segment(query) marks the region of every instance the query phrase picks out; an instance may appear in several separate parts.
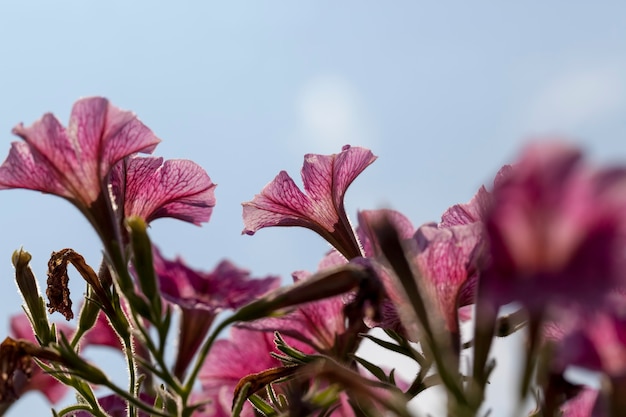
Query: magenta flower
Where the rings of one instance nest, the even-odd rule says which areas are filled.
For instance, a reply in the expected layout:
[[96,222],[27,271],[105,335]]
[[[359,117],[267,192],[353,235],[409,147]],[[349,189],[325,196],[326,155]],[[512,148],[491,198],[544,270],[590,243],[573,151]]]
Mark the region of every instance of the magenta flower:
[[158,250],[154,248],[153,253],[155,271],[158,277],[161,293],[166,300],[180,307],[182,312],[177,360],[175,366],[175,374],[181,377],[212,324],[217,314],[225,310],[238,308],[274,289],[280,285],[280,277],[269,277],[262,279],[251,279],[249,271],[238,268],[228,261],[223,261],[210,273],[199,272],[187,267],[180,258],[173,261],[169,261],[163,258]]
[[471,256],[482,237],[483,226],[479,219],[481,206],[488,198],[486,191],[482,188],[469,203],[453,206],[445,212],[439,225],[432,223],[423,225],[416,231],[409,220],[401,214],[392,210],[380,210],[360,212],[358,233],[366,255],[375,261],[373,265],[385,287],[390,302],[383,306],[383,321],[375,324],[380,327],[395,330],[404,334],[412,340],[419,340],[414,314],[407,310],[409,303],[403,291],[383,262],[376,262],[377,258],[382,255],[375,236],[370,229],[385,216],[397,230],[401,239],[407,243],[407,254],[413,259],[423,278],[421,286],[429,295],[425,297],[434,302],[434,307],[439,309],[440,314],[449,332],[458,333],[458,311],[461,306],[472,304],[474,300],[474,287],[477,277],[474,269],[470,264]]
[[187,160],[168,160],[164,162],[162,158],[148,157],[129,157],[117,164],[112,171],[110,181],[117,203],[124,207],[124,217],[136,216],[140,217],[148,223],[157,218],[164,217],[172,217],[198,225],[209,220],[215,203],[214,191],[215,185],[203,169],[194,162]]
[[22,138],[25,142],[13,142],[9,155],[0,168],[0,189],[25,188],[53,194],[66,198],[83,211],[88,211],[91,206],[103,193],[107,176],[113,165],[122,159],[137,152],[151,152],[160,141],[133,113],[113,107],[105,98],[93,97],[79,100],[74,104],[67,130],[52,114],[48,113],[30,127],[25,127],[21,124],[13,128],[13,133]]
[[263,188],[260,194],[256,195],[252,201],[243,203],[244,233],[251,235],[262,228],[273,226],[301,226],[313,230],[325,239],[348,259],[361,256],[361,249],[345,212],[343,197],[348,187],[359,174],[377,158],[367,149],[345,145],[340,154],[325,155],[307,154],[301,172],[305,193],[298,188],[292,179],[285,171],[281,171],[275,179]]
[[121,239],[118,230],[119,220],[114,218],[108,188],[108,175],[113,166],[121,160],[138,152],[152,152],[160,140],[130,112],[121,110],[113,106],[105,98],[93,97],[79,100],[74,104],[67,129],[51,114],[47,113],[30,127],[16,126],[12,131],[25,142],[13,142],[8,157],[0,167],[0,189],[25,188],[53,194],[65,198],[77,207],[86,217],[95,229],[108,250],[112,242]]
[[[229,416],[232,404],[234,390],[241,379],[251,374],[282,366],[279,360],[269,355],[271,351],[278,353],[273,342],[273,334],[264,332],[234,327],[231,330],[229,339],[222,339],[215,342],[204,363],[199,375],[203,395],[215,401],[213,406],[216,416]],[[253,417],[255,414],[250,404],[245,403],[241,417]]]
[[626,204],[626,169],[610,169],[594,170],[583,163],[581,151],[563,144],[553,142],[534,144],[524,151],[519,162],[511,167],[496,181],[493,192],[493,204],[487,215],[486,224],[490,248],[488,264],[481,276],[481,290],[498,305],[517,300],[534,312],[540,312],[558,300],[577,301],[588,306],[599,306],[610,290],[624,284],[624,223]]
[[[51,404],[55,404],[63,398],[67,391],[68,387],[46,373],[37,365],[33,361],[32,368],[32,374],[30,378],[17,394],[21,395],[28,391],[39,391],[46,397]],[[37,344],[37,342],[28,318],[23,314],[19,314],[11,317],[10,323],[11,333],[17,338],[26,340]],[[61,323],[56,323],[57,329],[62,331],[69,338],[73,330]]]

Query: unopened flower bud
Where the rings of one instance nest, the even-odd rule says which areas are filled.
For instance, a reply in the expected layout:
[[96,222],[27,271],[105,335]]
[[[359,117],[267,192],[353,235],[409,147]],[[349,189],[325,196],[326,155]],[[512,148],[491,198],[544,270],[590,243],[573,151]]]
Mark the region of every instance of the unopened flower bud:
[[16,270],[15,275],[16,282],[24,300],[26,312],[33,327],[35,333],[41,342],[46,345],[54,339],[50,329],[46,311],[45,302],[39,291],[38,285],[35,277],[29,266],[29,263],[32,257],[29,253],[20,249],[19,251],[15,251],[12,256],[12,262]]

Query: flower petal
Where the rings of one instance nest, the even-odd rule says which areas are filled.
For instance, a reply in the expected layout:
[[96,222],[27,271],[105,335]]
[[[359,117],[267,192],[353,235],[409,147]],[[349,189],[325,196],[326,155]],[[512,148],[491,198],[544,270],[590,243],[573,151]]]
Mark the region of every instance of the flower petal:
[[475,271],[470,265],[471,256],[482,235],[482,223],[476,223],[468,225],[464,225],[441,228],[431,224],[427,224],[420,227],[415,234],[415,240],[417,247],[417,262],[422,274],[432,291],[433,295],[449,330],[453,332],[458,332],[458,311],[462,290],[475,276]]
[[484,217],[491,201],[491,195],[483,185],[475,195],[470,202],[463,204],[457,204],[446,210],[442,216],[440,227],[447,227],[459,225],[465,225],[481,221]]
[[217,313],[225,309],[232,309],[240,307],[245,304],[276,288],[280,285],[280,278],[270,276],[263,279],[252,279],[248,270],[242,269],[227,260],[221,261],[212,272],[202,272],[189,268],[179,257],[173,261],[163,258],[155,246],[153,252],[155,271],[158,277],[161,291],[166,299],[185,308],[192,308],[201,309]]
[[113,106],[104,98],[95,97],[82,99],[76,102],[72,110],[69,126],[66,130],[53,115],[48,113],[30,127],[25,127],[21,124],[13,128],[13,133],[22,138],[26,143],[14,142],[7,159],[0,167],[0,189],[15,188],[33,189],[67,198],[75,202],[79,207],[88,208],[102,192],[102,184],[111,167],[119,160],[137,152],[151,152],[159,142],[158,138],[130,112],[123,111]]
[[124,213],[126,217],[133,216],[138,216],[148,222],[161,217],[172,217],[198,225],[209,220],[215,203],[214,190],[216,186],[202,168],[194,162],[187,160],[168,160],[164,162],[162,158],[148,157],[132,157],[120,162],[113,171],[111,177],[112,190],[125,190],[123,200],[118,194],[117,198],[124,201]]
[[407,217],[398,211],[387,209],[381,209],[379,210],[366,210],[358,212],[358,221],[357,234],[362,245],[365,256],[370,257],[382,256],[376,240],[375,235],[370,227],[385,218],[393,225],[398,233],[401,240],[411,239],[415,231],[413,224]]

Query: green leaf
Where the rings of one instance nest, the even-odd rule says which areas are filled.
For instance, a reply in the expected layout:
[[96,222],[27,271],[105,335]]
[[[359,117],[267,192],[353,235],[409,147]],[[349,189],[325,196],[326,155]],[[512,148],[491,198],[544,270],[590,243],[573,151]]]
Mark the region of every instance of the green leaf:
[[383,382],[389,382],[389,379],[383,370],[378,366],[362,358],[352,354],[352,358],[356,360],[360,364],[367,369],[370,373]]
[[277,411],[269,404],[258,395],[255,394],[249,397],[250,402],[257,411],[266,417],[273,417],[278,416]]

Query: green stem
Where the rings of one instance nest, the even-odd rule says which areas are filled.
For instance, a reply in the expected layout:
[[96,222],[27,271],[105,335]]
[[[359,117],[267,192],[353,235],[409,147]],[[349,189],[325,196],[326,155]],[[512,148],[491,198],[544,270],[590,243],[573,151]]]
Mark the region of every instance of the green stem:
[[97,417],[108,417],[107,413],[104,413],[98,408],[95,409],[81,404],[76,404],[78,405],[73,405],[65,408],[58,412],[58,416],[63,416],[76,411],[85,411],[89,412],[92,416]]
[[[134,399],[138,395],[138,391],[136,381],[136,367],[132,345],[132,337],[129,337],[125,339],[124,338],[125,352],[127,359],[129,371],[129,391]],[[137,413],[135,408],[129,401],[128,413],[129,417],[136,417]]]

